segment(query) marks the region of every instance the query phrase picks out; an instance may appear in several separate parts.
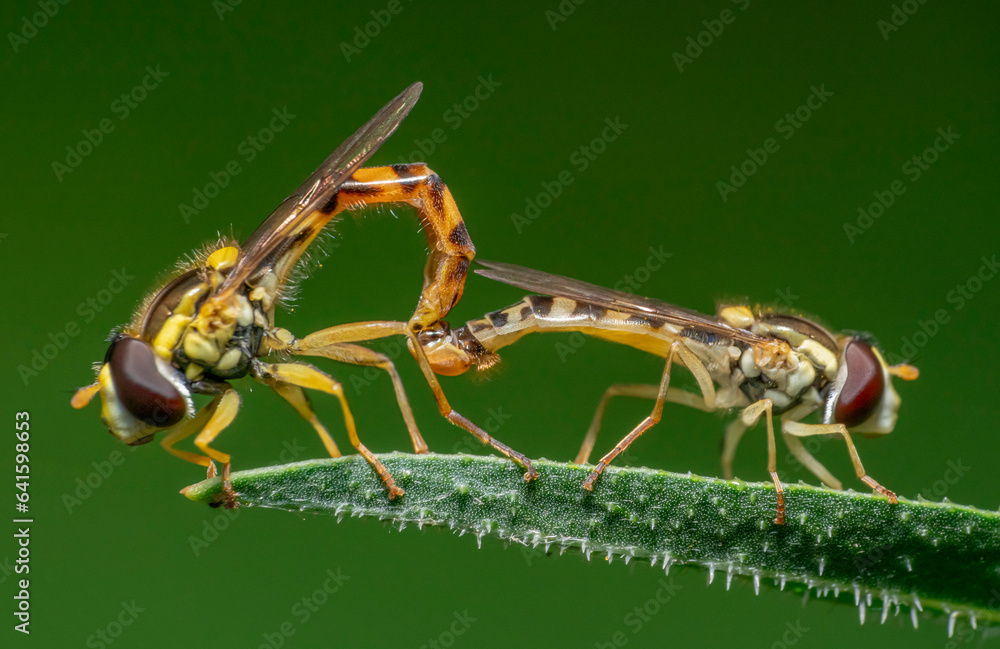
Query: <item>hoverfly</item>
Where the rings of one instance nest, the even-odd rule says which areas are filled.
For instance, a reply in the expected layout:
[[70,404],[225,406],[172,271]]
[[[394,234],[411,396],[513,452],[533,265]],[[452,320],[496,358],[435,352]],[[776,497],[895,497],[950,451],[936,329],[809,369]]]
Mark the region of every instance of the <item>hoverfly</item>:
[[[372,168],[360,168],[401,123],[417,101],[423,86],[418,81],[397,96],[340,146],[241,245],[226,238],[206,248],[145,299],[130,323],[113,335],[103,363],[98,365],[96,383],[78,390],[71,402],[75,408],[84,408],[99,391],[102,402],[102,418],[112,434],[130,446],[150,442],[156,432],[173,428],[160,443],[175,456],[208,468],[209,477],[216,475],[215,461],[222,463],[226,507],[236,506],[230,483],[230,456],[211,447],[213,440],[235,419],[241,400],[228,381],[249,375],[274,389],[315,428],[331,457],[341,455],[336,444],[314,413],[302,388],[325,392],[339,398],[350,441],[381,476],[392,498],[404,494],[382,463],[361,443],[341,384],[314,366],[297,362],[264,362],[271,353],[320,356],[346,363],[379,367],[389,374],[416,453],[427,452],[393,363],[387,356],[355,343],[403,333],[412,339],[424,328],[435,326],[461,297],[468,266],[476,251],[451,193],[438,176],[422,163]],[[378,203],[407,203],[415,207],[427,237],[430,252],[420,299],[409,323],[366,322],[330,327],[300,339],[274,324],[275,308],[285,293],[296,263],[328,222],[346,210]],[[445,416],[527,468],[529,479],[537,475],[529,460],[493,438],[459,414],[452,411],[425,361],[420,362]],[[203,454],[176,449],[175,444],[196,433],[195,445]],[[191,394],[211,395],[212,401],[196,413]]]
[[[661,418],[664,402],[680,403],[706,411],[740,408],[742,413],[726,430],[722,460],[725,478],[732,479],[731,466],[737,444],[746,429],[766,414],[769,473],[776,489],[776,524],[785,523],[784,491],[777,472],[773,414],[781,414],[783,434],[794,455],[827,485],[840,490],[842,484],[808,452],[797,438],[812,435],[842,435],[859,479],[895,504],[897,496],[866,474],[850,434],[888,434],[896,423],[900,399],[891,382],[892,376],[907,380],[918,378],[917,368],[903,364],[890,367],[866,334],[834,334],[804,317],[739,306],[721,306],[715,318],[661,302],[514,265],[483,261],[476,274],[544,295],[532,295],[517,303],[453,330],[441,327],[417,336],[434,371],[456,375],[474,366],[483,371],[498,362],[497,351],[533,331],[575,331],[620,343],[666,358],[659,385],[613,385],[603,395],[576,461],[586,463],[593,448],[608,398],[616,395],[655,399],[652,412],[599,461],[582,485],[589,491],[608,464]],[[670,386],[671,369],[674,364],[687,368],[697,382],[701,395]],[[822,423],[809,424],[799,421],[818,410]]]

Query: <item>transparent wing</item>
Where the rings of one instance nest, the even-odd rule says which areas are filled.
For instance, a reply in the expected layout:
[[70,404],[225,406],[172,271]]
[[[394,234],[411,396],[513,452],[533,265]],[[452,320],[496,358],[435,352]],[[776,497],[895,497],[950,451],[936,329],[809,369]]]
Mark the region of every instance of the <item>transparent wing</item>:
[[602,287],[573,279],[507,263],[477,260],[486,269],[476,269],[475,273],[488,278],[534,292],[560,297],[566,297],[600,305],[617,311],[660,319],[682,326],[706,330],[734,339],[738,339],[751,343],[759,343],[766,340],[748,331],[734,328],[712,317],[663,302]]
[[338,147],[243,243],[241,256],[235,268],[219,289],[219,294],[230,293],[240,287],[261,265],[278,257],[310,223],[310,216],[329,201],[340,187],[384,142],[397,128],[416,103],[422,90],[422,83],[415,82],[386,105],[355,133]]

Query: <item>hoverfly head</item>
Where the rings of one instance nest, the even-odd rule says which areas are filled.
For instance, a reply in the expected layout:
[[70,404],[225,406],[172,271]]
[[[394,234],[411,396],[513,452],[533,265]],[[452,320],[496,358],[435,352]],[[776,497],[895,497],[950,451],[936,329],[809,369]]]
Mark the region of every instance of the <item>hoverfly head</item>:
[[148,443],[156,432],[172,427],[193,412],[193,404],[183,374],[167,362],[157,357],[147,342],[128,335],[118,334],[112,338],[96,383],[78,390],[71,401],[74,408],[83,408],[98,391],[102,401],[102,419],[112,434],[127,445],[138,445]]
[[915,379],[918,374],[917,368],[907,365],[889,366],[869,338],[852,334],[842,341],[839,366],[835,379],[830,385],[825,395],[824,423],[840,423],[855,432],[879,435],[891,433],[896,423],[901,399],[892,386],[891,377],[896,376],[905,380]]

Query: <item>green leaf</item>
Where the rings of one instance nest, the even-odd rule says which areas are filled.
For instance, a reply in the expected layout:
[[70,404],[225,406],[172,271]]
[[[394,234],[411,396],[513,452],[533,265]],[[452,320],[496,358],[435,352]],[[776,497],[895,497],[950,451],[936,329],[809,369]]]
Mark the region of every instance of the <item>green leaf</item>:
[[[902,499],[895,506],[882,497],[801,485],[786,486],[787,519],[785,526],[774,525],[775,493],[771,483],[747,483],[633,468],[609,468],[591,493],[580,488],[591,467],[535,460],[541,478],[526,484],[518,467],[506,459],[480,456],[393,453],[379,456],[407,495],[390,501],[380,479],[359,456],[311,461],[234,473],[231,479],[241,504],[290,510],[370,516],[400,524],[441,525],[459,531],[550,549],[578,548],[587,556],[647,560],[658,566],[688,564],[708,568],[711,578],[749,577],[753,583],[795,588],[853,604],[882,616],[890,607],[909,606],[915,624],[919,610],[928,610],[969,619],[970,624],[1000,622],[1000,514],[948,503],[913,502]],[[183,493],[192,500],[210,503],[219,497],[222,486],[218,477],[187,488]]]

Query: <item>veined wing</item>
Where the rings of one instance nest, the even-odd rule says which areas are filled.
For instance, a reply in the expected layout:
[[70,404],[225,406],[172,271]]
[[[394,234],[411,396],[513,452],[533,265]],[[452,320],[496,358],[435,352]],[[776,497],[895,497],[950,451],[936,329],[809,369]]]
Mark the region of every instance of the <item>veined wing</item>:
[[737,339],[754,344],[764,342],[764,338],[745,330],[735,328],[709,316],[660,301],[642,297],[606,288],[573,279],[507,263],[477,260],[486,269],[475,269],[476,274],[527,290],[554,296],[571,298],[600,305],[617,311],[664,320],[681,326],[707,330],[732,339]]
[[355,133],[338,147],[243,243],[241,256],[236,266],[219,289],[219,295],[229,294],[240,287],[262,265],[280,256],[285,249],[293,244],[297,236],[310,226],[310,216],[329,202],[339,188],[384,142],[396,129],[416,103],[422,90],[422,83],[415,82],[386,105]]

